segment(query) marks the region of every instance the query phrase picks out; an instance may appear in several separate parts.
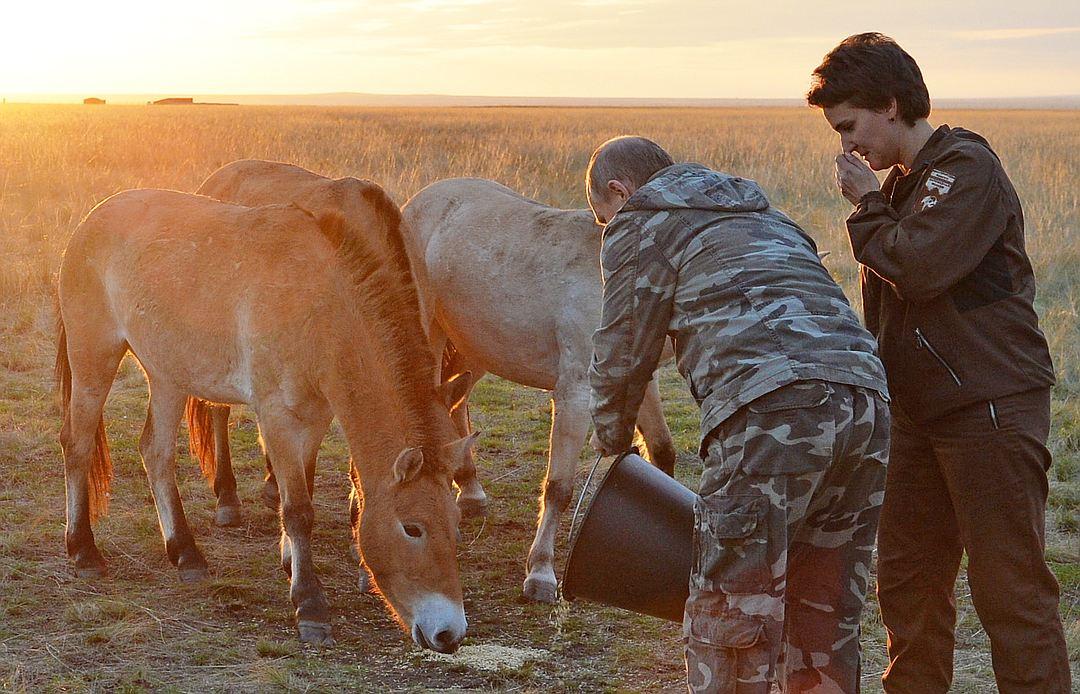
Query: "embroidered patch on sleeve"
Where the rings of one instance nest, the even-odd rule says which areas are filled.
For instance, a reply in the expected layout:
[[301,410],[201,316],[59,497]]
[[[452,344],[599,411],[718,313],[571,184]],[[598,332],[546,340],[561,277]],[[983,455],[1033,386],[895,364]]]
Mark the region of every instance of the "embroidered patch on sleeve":
[[931,208],[937,204],[937,199],[930,195],[928,195],[921,199],[921,209],[924,211]]
[[942,195],[948,193],[952,185],[955,181],[955,176],[940,170],[933,169],[928,178],[925,185],[926,189],[931,193],[935,193]]

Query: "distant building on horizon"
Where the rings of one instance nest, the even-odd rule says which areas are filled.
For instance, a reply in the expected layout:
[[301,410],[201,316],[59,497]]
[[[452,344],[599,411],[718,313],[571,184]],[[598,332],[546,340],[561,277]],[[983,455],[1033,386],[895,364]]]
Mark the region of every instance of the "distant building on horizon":
[[83,105],[102,105],[106,104],[106,100],[104,99],[93,97],[88,97],[83,100]]
[[226,105],[227,106],[235,106],[239,104],[235,103],[209,102],[195,102],[193,97],[171,97],[169,98],[164,98],[153,101],[147,102],[150,105],[185,105],[216,106]]

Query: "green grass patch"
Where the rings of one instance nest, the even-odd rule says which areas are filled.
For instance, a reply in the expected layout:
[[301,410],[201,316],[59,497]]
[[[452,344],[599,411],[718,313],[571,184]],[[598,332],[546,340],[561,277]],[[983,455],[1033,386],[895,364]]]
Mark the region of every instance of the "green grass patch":
[[261,639],[256,642],[255,649],[259,657],[264,658],[281,658],[292,655],[296,652],[296,645],[292,643],[265,640]]
[[1063,591],[1080,591],[1080,563],[1074,562],[1065,563],[1049,562],[1049,566],[1054,573]]

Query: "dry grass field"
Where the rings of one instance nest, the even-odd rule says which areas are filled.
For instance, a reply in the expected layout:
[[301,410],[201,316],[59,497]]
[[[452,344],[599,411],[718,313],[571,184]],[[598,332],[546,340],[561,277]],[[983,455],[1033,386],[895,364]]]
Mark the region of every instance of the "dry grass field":
[[[546,394],[489,377],[478,386],[473,402],[482,479],[492,500],[488,519],[465,524],[459,557],[471,634],[457,658],[437,658],[421,652],[396,629],[378,600],[356,591],[345,513],[347,450],[336,431],[324,443],[317,482],[316,562],[334,610],[337,647],[325,651],[300,646],[294,635],[286,581],[278,566],[276,516],[257,502],[261,462],[253,419],[237,407],[232,441],[246,523],[231,530],[213,526],[213,497],[186,452],[185,431],[179,438],[178,478],[192,528],[210,563],[213,579],[201,585],[181,586],[166,557],[137,449],[147,394],[141,371],[129,357],[121,367],[105,413],[116,471],[110,515],[95,530],[112,575],[99,583],[75,580],[63,551],[63,477],[51,367],[54,355],[52,284],[66,238],[92,206],[114,192],[138,186],[192,190],[218,166],[241,157],[290,161],[330,176],[357,175],[379,181],[400,202],[441,177],[477,176],[495,179],[531,197],[562,207],[584,207],[583,173],[594,145],[615,134],[642,133],[668,147],[677,159],[694,160],[760,181],[775,203],[803,225],[831,255],[825,262],[857,304],[856,272],[842,228],[849,206],[834,190],[831,163],[837,144],[820,115],[809,109],[369,109],[277,107],[4,106],[0,108],[0,689],[18,691],[146,691],[291,690],[680,691],[683,673],[676,625],[584,604],[532,605],[518,598],[547,446],[549,406]],[[1025,204],[1029,247],[1039,282],[1038,307],[1057,367],[1047,555],[1063,587],[1062,609],[1075,673],[1080,662],[1080,314],[1080,112],[968,111],[935,114],[933,121],[965,126],[987,136],[997,149]],[[961,580],[955,692],[994,691],[988,645]],[[663,385],[667,414],[680,449],[679,478],[695,486],[697,412],[676,373],[668,366]],[[877,692],[884,663],[884,636],[872,598],[864,619],[864,689]],[[567,519],[556,547],[565,554]]]

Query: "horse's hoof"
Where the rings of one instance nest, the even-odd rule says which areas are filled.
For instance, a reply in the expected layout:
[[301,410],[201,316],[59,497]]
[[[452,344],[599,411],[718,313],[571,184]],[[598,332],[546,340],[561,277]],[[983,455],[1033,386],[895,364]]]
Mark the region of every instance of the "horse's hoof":
[[335,642],[332,636],[332,629],[329,623],[314,622],[305,620],[298,621],[299,640],[303,643],[307,643],[319,646],[334,646]]
[[103,565],[90,565],[92,566],[78,567],[75,568],[75,574],[77,578],[91,580],[107,578],[107,568]]
[[530,601],[548,604],[557,604],[557,583],[544,581],[530,577],[525,580],[523,587],[524,596]]
[[357,585],[360,592],[366,594],[372,592],[371,580],[366,570],[362,567],[360,567],[358,576]]
[[209,579],[210,575],[207,567],[194,567],[190,568],[178,569],[179,582],[187,584],[196,583]]
[[466,498],[459,496],[457,500],[462,519],[486,517],[488,502],[486,498],[477,499],[475,498]]
[[240,526],[242,521],[241,509],[240,506],[220,506],[216,509],[215,518],[215,524],[220,527],[233,527]]
[[261,498],[264,505],[272,510],[277,511],[280,505],[280,496],[276,485],[272,484],[264,484],[261,494]]

